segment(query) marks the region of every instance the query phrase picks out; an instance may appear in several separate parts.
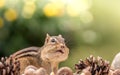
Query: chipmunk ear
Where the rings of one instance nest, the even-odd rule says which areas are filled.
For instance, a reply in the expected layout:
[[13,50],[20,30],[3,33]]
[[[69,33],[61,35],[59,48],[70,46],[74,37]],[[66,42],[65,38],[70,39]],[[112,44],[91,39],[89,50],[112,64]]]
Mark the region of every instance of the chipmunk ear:
[[47,32],[46,37],[50,37],[50,36]]
[[62,38],[62,35],[61,34],[57,35],[61,38]]
[[45,44],[48,43],[49,39],[50,39],[50,35],[47,33],[46,35]]

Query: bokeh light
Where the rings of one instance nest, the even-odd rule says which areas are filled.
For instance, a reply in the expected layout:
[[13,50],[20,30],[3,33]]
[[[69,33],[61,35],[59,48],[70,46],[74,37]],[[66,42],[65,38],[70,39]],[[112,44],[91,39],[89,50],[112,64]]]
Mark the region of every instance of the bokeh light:
[[35,2],[37,0],[22,0],[26,3],[28,3]]
[[96,32],[91,30],[88,30],[82,33],[82,35],[83,39],[85,43],[92,44],[96,42],[97,38],[97,33]]
[[36,6],[34,2],[32,1],[28,2],[30,1],[26,2],[23,8],[22,15],[24,18],[31,18],[35,12],[36,10]]
[[66,5],[67,3],[67,7],[66,7],[68,15],[75,17],[73,16],[79,16],[81,12],[85,12],[85,11],[89,10],[89,9],[91,6],[92,1],[91,3],[90,0],[67,0]]
[[47,4],[46,4],[44,8],[43,9],[44,14],[48,17],[61,16],[63,14],[64,10],[64,4],[60,2],[51,2]]
[[80,15],[80,20],[84,23],[91,23],[94,19],[93,15],[91,15],[93,14],[88,11],[84,11],[86,12],[81,12]]
[[0,8],[4,7],[6,2],[6,0],[0,0]]
[[7,10],[6,11],[4,15],[5,19],[8,21],[12,21],[16,20],[18,15],[17,16],[17,11],[14,9],[11,8]]

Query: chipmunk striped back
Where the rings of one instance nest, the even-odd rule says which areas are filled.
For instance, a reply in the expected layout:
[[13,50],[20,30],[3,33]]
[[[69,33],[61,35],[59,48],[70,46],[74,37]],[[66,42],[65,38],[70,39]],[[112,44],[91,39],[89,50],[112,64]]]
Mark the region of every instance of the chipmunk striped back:
[[24,57],[29,57],[27,56],[32,57],[37,56],[38,52],[38,50],[41,48],[39,47],[29,47],[18,51],[11,56],[14,57],[16,59]]

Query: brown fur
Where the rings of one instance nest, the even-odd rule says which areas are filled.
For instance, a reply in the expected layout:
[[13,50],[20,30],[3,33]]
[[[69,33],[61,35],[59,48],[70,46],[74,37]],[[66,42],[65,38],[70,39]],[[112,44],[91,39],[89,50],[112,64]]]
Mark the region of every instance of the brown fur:
[[47,33],[47,36],[45,40],[45,43],[41,48],[37,47],[31,47],[23,49],[13,54],[12,56],[14,59],[18,59],[20,62],[20,72],[22,75],[25,69],[28,65],[32,65],[38,68],[42,67],[46,69],[49,75],[52,70],[55,74],[57,71],[59,63],[67,59],[68,57],[69,52],[69,48],[65,45],[64,38],[63,39],[61,35],[55,36],[49,36]]

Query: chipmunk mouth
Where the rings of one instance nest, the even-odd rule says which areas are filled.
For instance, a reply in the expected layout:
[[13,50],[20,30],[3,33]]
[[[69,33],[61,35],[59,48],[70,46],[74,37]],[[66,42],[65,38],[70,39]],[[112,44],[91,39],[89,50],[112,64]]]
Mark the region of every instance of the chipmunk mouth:
[[56,50],[58,51],[55,51],[63,54],[65,52],[62,50]]

